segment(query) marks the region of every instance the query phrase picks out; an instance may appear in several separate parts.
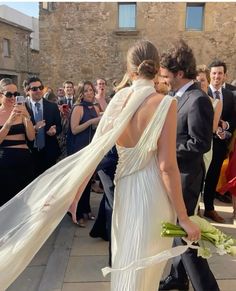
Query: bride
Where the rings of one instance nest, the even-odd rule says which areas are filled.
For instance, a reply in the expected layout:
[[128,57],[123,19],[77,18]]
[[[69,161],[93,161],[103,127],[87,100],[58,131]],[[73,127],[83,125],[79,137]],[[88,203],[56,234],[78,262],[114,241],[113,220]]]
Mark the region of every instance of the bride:
[[[177,214],[180,225],[184,228],[188,235],[188,240],[197,241],[200,237],[200,229],[190,221],[187,215],[182,196],[180,178],[176,160],[176,100],[169,96],[164,96],[155,92],[153,79],[155,78],[159,64],[158,52],[153,44],[148,41],[140,41],[129,50],[127,56],[127,68],[130,78],[133,82],[132,86],[121,90],[113,97],[100,122],[92,142],[85,148],[55,165],[40,176],[0,209],[0,256],[1,260],[0,273],[0,287],[6,289],[23,270],[63,217],[69,207],[75,222],[76,205],[91,175],[102,158],[116,142],[119,158],[115,180],[116,185],[112,229],[112,256],[111,291],[156,291],[165,263],[144,265],[146,257],[152,262],[152,257],[164,250],[171,248],[172,238],[160,238],[161,220],[175,222]],[[134,264],[144,261],[138,268]]]
[[[126,126],[116,141],[119,158],[115,180],[115,197],[112,222],[112,265],[115,272],[112,271],[111,284],[111,290],[122,291],[156,290],[165,264],[155,265],[138,271],[134,270],[121,270],[138,260],[152,256],[172,246],[172,239],[160,238],[161,226],[161,221],[170,221],[175,222],[175,210],[178,217],[180,225],[186,230],[191,240],[197,240],[199,236],[199,229],[188,220],[181,192],[180,178],[176,161],[176,101],[171,97],[155,93],[153,80],[157,74],[159,60],[157,51],[153,44],[147,41],[141,41],[129,50],[127,57],[127,68],[129,76],[133,84],[130,88],[123,89],[120,94],[125,97],[122,106],[123,111],[130,101],[138,104]],[[75,220],[75,207],[77,203],[77,197],[70,209]],[[79,199],[82,190],[76,195]]]

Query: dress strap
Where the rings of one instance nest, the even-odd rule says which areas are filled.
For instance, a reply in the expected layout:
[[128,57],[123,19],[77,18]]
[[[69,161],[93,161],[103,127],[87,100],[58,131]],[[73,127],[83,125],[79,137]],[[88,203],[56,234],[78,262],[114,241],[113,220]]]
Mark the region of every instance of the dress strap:
[[160,135],[166,119],[166,116],[169,110],[169,108],[173,101],[177,102],[176,98],[171,97],[173,96],[166,95],[162,100],[157,108],[150,121],[148,125],[144,131],[138,143],[141,147],[145,146],[143,145],[148,143],[149,149],[155,149],[156,147],[157,139],[158,139]]

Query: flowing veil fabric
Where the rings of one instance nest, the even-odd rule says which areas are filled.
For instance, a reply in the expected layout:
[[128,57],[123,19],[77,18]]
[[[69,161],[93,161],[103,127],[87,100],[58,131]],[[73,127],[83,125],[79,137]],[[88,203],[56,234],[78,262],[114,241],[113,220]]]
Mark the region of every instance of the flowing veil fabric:
[[78,189],[85,179],[88,176],[95,170],[98,164],[106,153],[111,149],[134,113],[146,98],[155,91],[148,81],[146,85],[144,80],[139,80],[141,86],[139,91],[134,92],[132,86],[119,91],[113,98],[105,112],[100,122],[95,135],[92,141],[88,146],[77,153],[63,160],[45,172],[4,205],[0,209],[0,259],[1,263],[0,268],[0,290],[5,290],[17,277],[24,269],[59,223],[67,211],[75,196]]
[[[106,153],[111,149],[133,115],[146,98],[155,92],[153,82],[145,80],[137,80],[140,86],[139,90],[134,91],[132,87],[121,89],[112,99],[101,120],[91,143],[86,147],[77,153],[66,158],[45,172],[4,205],[0,209],[0,285],[0,290],[5,290],[18,276],[28,264],[59,223],[67,211],[75,196],[79,187],[84,181],[96,168],[98,164]],[[186,251],[185,247],[182,252]]]

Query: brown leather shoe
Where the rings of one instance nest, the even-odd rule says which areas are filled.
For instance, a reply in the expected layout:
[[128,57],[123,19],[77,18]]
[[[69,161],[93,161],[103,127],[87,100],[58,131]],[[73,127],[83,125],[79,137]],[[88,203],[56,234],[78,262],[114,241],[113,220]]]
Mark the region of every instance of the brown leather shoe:
[[225,219],[218,214],[215,210],[211,210],[209,211],[205,211],[204,214],[205,217],[209,218],[218,223],[224,223],[225,221]]

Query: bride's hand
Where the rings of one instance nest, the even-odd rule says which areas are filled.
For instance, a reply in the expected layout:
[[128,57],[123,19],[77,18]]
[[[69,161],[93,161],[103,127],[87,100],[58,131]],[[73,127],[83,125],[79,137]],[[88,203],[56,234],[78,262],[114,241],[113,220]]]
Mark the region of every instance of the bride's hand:
[[199,226],[191,221],[189,218],[187,218],[183,220],[179,220],[179,223],[182,228],[186,231],[187,235],[187,239],[191,241],[196,242],[201,238],[201,232]]

